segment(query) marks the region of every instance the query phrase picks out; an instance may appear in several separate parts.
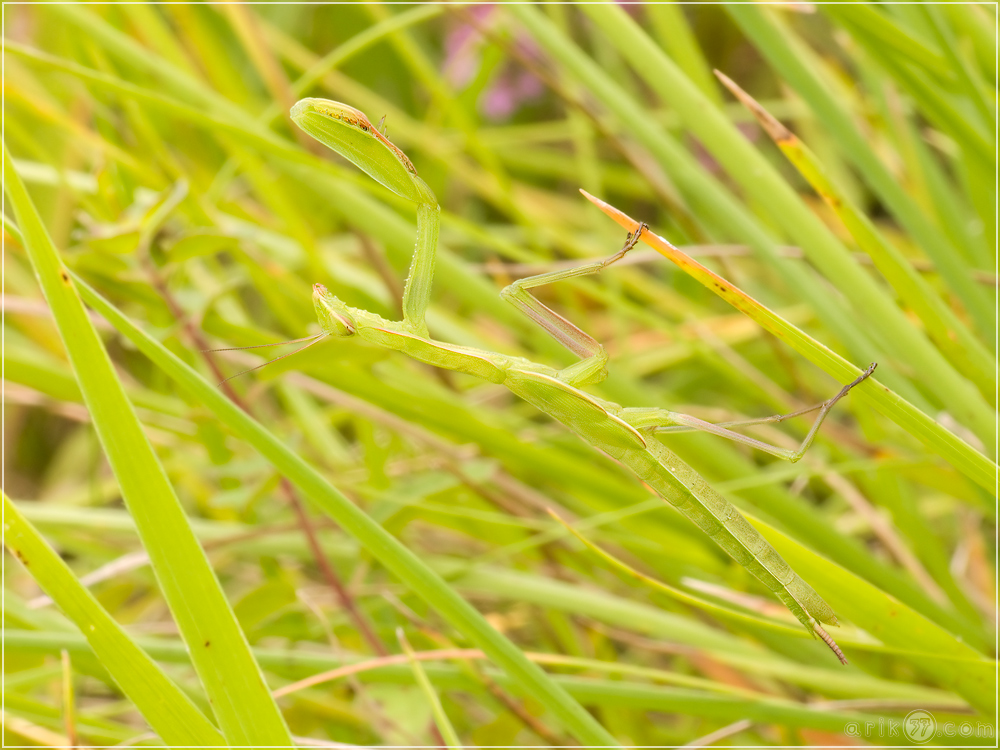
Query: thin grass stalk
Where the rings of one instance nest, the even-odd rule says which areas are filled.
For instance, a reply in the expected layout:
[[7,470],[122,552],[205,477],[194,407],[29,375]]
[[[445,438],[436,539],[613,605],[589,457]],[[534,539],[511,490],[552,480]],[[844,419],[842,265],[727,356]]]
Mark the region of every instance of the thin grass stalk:
[[435,725],[448,748],[461,748],[462,744],[443,707],[440,698],[408,641],[401,627],[397,632],[397,638],[407,658],[417,683],[421,691],[430,705]]

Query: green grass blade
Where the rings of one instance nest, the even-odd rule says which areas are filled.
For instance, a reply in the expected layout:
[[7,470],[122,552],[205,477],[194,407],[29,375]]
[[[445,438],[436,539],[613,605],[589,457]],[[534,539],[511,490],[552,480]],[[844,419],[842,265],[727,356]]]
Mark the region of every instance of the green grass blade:
[[[643,240],[709,289],[740,310],[840,382],[847,382],[860,374],[859,369],[816,340],[727,281],[685,254],[663,238],[649,231],[643,234]],[[995,463],[875,379],[869,378],[869,385],[856,388],[858,398],[870,403],[880,412],[894,421],[951,463],[956,468],[986,490],[994,491],[996,474],[1000,469]],[[628,231],[635,231],[640,223],[600,200],[588,195],[591,201]],[[984,502],[981,510],[993,512],[992,508]]]
[[227,742],[212,724],[144,651],[134,643],[120,626],[79,582],[65,563],[3,493],[4,544],[80,630],[103,665],[153,729],[168,745],[225,746]]
[[918,124],[908,117],[903,126],[907,130],[905,137],[912,147],[912,171],[925,187],[927,199],[953,244],[962,252],[967,262],[978,270],[989,269],[994,265],[993,249],[986,243],[986,232],[977,228],[971,219],[974,208],[967,205],[962,196],[960,183],[954,175],[948,174],[944,165],[938,161],[931,146],[923,140]]
[[763,156],[681,72],[621,8],[611,5],[586,4],[584,9],[661,98],[673,105],[687,126],[740,184],[747,195],[760,190],[767,198],[761,202],[775,223],[781,225],[812,261],[852,304],[856,318],[878,319],[885,347],[895,360],[926,375],[924,382],[952,412],[956,419],[969,428],[989,447],[996,439],[996,425],[988,404],[941,352],[934,348],[921,331],[915,328],[895,302],[851,256]]
[[588,539],[550,510],[550,514],[558,521],[583,544],[599,557],[606,561],[612,568],[616,568],[627,576],[663,593],[670,597],[723,619],[731,619],[755,626],[774,630],[787,637],[805,637],[806,633],[800,628],[769,620],[724,606],[681,590],[641,573]]
[[437,727],[448,748],[461,748],[462,744],[443,707],[439,697],[420,662],[415,658],[415,654],[401,627],[397,632],[397,637],[402,648],[409,659],[410,666],[421,690],[431,707],[432,714]]
[[809,148],[731,80],[719,73],[719,77],[730,90],[757,118],[763,128],[790,161],[844,223],[862,249],[871,256],[877,268],[905,302],[920,316],[933,340],[959,370],[976,383],[985,398],[994,398],[997,385],[995,374],[996,361],[920,275],[896,247],[886,241],[867,217],[829,177],[824,167]]
[[684,15],[683,4],[649,4],[646,9],[650,16],[652,30],[661,41],[666,50],[689,79],[697,85],[704,95],[717,105],[722,106],[722,97],[701,49]]
[[996,663],[903,604],[833,563],[819,556],[759,520],[754,524],[784,558],[813,585],[840,615],[906,655],[908,661],[958,693],[989,717],[996,711]]
[[108,52],[131,68],[143,72],[164,85],[167,91],[195,105],[204,105],[232,115],[240,114],[241,110],[233,103],[217,95],[187,71],[177,67],[165,59],[151,53],[140,44],[117,29],[91,10],[75,5],[50,5],[45,12],[53,14],[77,27],[95,42],[101,44]]
[[179,502],[141,426],[71,280],[4,146],[3,169],[5,187],[28,253],[68,353],[93,422],[155,570],[165,598],[184,637],[226,739],[232,744],[288,744],[291,738],[204,553],[192,533]]
[[444,10],[441,6],[429,4],[415,7],[385,19],[351,38],[348,42],[332,50],[301,75],[293,84],[293,91],[296,97],[301,97],[329,71],[340,66],[354,56],[398,30],[421,23],[440,14]]
[[972,67],[959,52],[959,45],[946,21],[942,10],[932,5],[924,5],[919,7],[927,17],[930,25],[935,33],[940,47],[951,64],[951,69],[957,73],[969,99],[973,102],[987,126],[996,128],[995,102],[991,102],[987,90]]
[[[840,736],[848,728],[854,731],[871,733],[865,735],[875,745],[886,742],[872,729],[877,726],[888,728],[894,721],[898,731],[900,719],[872,713],[809,709],[790,701],[767,699],[749,699],[674,688],[664,688],[619,682],[600,684],[582,677],[566,677],[559,681],[582,700],[594,700],[599,695],[603,696],[602,704],[610,709],[642,706],[646,709],[684,716],[710,716],[725,724],[731,724],[744,719],[765,724],[776,724],[787,727],[819,729]],[[959,747],[966,743],[987,746],[996,744],[992,736],[981,734],[970,738],[961,738]],[[991,728],[985,719],[978,722],[987,731]]]
[[852,26],[863,31],[872,42],[880,45],[889,52],[921,68],[925,74],[932,76],[943,83],[950,84],[954,82],[954,76],[945,58],[893,23],[880,11],[869,5],[859,4],[849,9],[837,8],[829,9],[825,11],[843,21],[849,19]]
[[560,688],[536,665],[527,660],[519,649],[495,629],[421,560],[365,513],[283,443],[221,394],[178,358],[134,325],[124,315],[87,285],[77,281],[85,300],[182,387],[207,408],[224,424],[256,448],[277,470],[300,488],[304,494],[355,538],[388,569],[430,605],[457,630],[475,643],[514,679],[523,691],[543,703],[580,741],[598,745],[616,745],[614,738],[589,714]]
[[996,149],[992,139],[975,125],[973,121],[958,108],[954,106],[948,94],[933,85],[909,68],[893,58],[885,56],[877,45],[867,45],[867,52],[883,65],[903,87],[907,89],[919,106],[925,117],[943,131],[949,134],[960,144],[962,149],[970,151],[970,157],[985,164],[992,164],[996,162]]
[[995,53],[997,41],[995,18],[991,18],[987,15],[985,6],[961,4],[949,4],[944,8],[954,25],[958,29],[969,38],[974,49],[976,59],[983,71],[988,83],[997,83],[997,61]]
[[[899,222],[920,245],[934,262],[955,293],[974,317],[978,329],[986,341],[993,341],[995,325],[993,303],[971,277],[961,260],[961,254],[954,249],[940,230],[925,217],[920,207],[907,194],[844,110],[841,104],[823,82],[810,57],[791,45],[790,32],[779,25],[772,11],[743,4],[725,5],[727,11],[776,70],[809,104],[815,115],[839,142],[842,152],[861,174]],[[822,5],[823,13],[831,13],[844,6]]]

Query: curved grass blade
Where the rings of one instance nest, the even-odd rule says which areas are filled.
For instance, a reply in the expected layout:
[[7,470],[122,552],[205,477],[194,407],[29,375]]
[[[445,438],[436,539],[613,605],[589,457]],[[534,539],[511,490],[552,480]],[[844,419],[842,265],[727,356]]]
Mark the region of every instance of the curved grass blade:
[[[837,380],[846,381],[857,376],[861,370],[789,322],[681,251],[668,241],[651,231],[644,231],[641,240],[676,264],[685,272],[797,351]],[[1000,468],[995,463],[875,379],[857,388],[857,397],[869,403],[951,463],[957,469],[988,491],[995,491],[995,479]],[[582,191],[588,199],[626,230],[636,231],[640,223],[601,200]],[[984,502],[980,509],[993,514],[994,508]]]
[[4,493],[3,497],[3,514],[4,544],[66,615],[77,625],[103,666],[157,734],[169,746],[226,746],[226,742],[220,733],[192,702],[162,671],[149,655],[133,642],[121,627],[97,601],[87,588],[80,584],[69,568]]
[[162,592],[186,643],[226,739],[233,744],[290,744],[291,738],[217,580],[188,523],[183,510],[143,430],[78,295],[76,287],[50,239],[4,144],[3,149],[4,187],[14,211],[30,259],[65,346],[98,435],[151,561]]

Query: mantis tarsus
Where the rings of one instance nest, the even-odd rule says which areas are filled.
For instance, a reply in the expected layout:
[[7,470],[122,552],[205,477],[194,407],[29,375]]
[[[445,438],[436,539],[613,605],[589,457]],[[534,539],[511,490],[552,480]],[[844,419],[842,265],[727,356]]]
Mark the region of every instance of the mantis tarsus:
[[[357,110],[344,104],[322,99],[303,99],[291,109],[291,118],[307,133],[346,158],[393,192],[417,204],[417,241],[403,297],[403,321],[390,321],[368,311],[349,307],[320,284],[314,285],[314,301],[323,336],[356,337],[437,367],[467,373],[504,386],[627,467],[713,539],[723,549],[773,591],[808,631],[822,638],[844,664],[844,654],[819,623],[838,624],[832,609],[790,566],[747,520],[697,473],[657,440],[654,433],[694,429],[709,432],[756,448],[794,462],[808,449],[831,406],[872,373],[874,364],[825,403],[793,414],[737,423],[713,424],[685,415],[658,408],[628,408],[590,395],[579,388],[605,379],[608,355],[600,343],[529,294],[531,288],[570,278],[597,273],[625,256],[649,229],[644,225],[629,235],[621,251],[602,261],[521,279],[500,291],[503,297],[581,359],[567,368],[557,369],[521,358],[430,339],[425,321],[432,283],[440,210],[433,192],[418,176],[410,160]],[[735,425],[771,422],[816,410],[820,412],[798,450],[781,449],[727,429]]]

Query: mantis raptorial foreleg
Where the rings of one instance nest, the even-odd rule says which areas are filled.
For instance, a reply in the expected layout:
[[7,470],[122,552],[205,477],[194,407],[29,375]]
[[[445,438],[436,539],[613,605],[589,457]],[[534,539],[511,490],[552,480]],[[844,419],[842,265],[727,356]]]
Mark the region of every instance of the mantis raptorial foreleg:
[[[392,322],[368,311],[349,307],[319,284],[314,285],[314,302],[323,333],[337,338],[357,337],[369,343],[403,352],[414,359],[445,369],[467,373],[504,387],[577,433],[579,437],[620,462],[703,531],[738,562],[765,584],[810,632],[820,636],[843,661],[843,654],[819,623],[837,624],[833,610],[788,564],[746,519],[696,472],[657,440],[653,433],[675,429],[701,429],[795,460],[809,445],[830,408],[874,370],[874,365],[819,408],[820,414],[799,450],[785,451],[728,430],[733,424],[716,425],[661,409],[631,409],[587,394],[577,386],[601,381],[606,375],[607,352],[596,340],[533,297],[528,290],[544,284],[599,272],[623,257],[634,245],[646,228],[642,224],[617,253],[606,260],[523,279],[505,288],[501,295],[579,357],[582,361],[560,370],[513,356],[437,341],[429,337],[423,320],[430,296],[439,218],[436,199],[403,153],[374,128],[363,114],[346,105],[309,98],[295,105],[291,116],[304,130],[354,162],[377,181],[418,204],[418,239],[404,297],[404,321]],[[786,417],[774,417],[754,422],[777,421]]]
[[636,245],[645,225],[641,225],[637,231],[629,234],[621,250],[606,259],[572,268],[523,278],[512,283],[501,291],[501,296],[542,328],[570,351],[581,357],[581,361],[559,371],[559,378],[574,386],[602,382],[607,376],[606,366],[608,359],[606,351],[602,345],[571,322],[546,306],[531,294],[527,290],[566,279],[598,273],[621,259]]
[[[876,367],[874,363],[855,380],[843,386],[835,396],[817,405],[791,413],[729,423],[710,423],[693,416],[654,407],[623,408],[618,416],[637,429],[660,433],[699,430],[750,446],[794,463],[801,459],[812,443],[821,425],[834,405],[852,389],[872,374]],[[646,226],[642,224],[634,233],[629,233],[621,250],[604,260],[524,278],[511,283],[501,291],[500,295],[572,352],[581,357],[581,361],[559,371],[559,378],[574,386],[598,383],[606,378],[607,353],[602,345],[571,322],[546,306],[526,290],[559,281],[600,272],[623,258],[637,243]],[[779,422],[817,410],[819,414],[797,450],[785,449],[733,431],[729,427]]]

